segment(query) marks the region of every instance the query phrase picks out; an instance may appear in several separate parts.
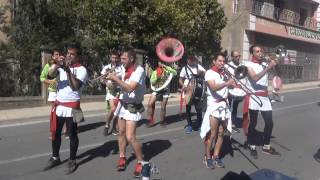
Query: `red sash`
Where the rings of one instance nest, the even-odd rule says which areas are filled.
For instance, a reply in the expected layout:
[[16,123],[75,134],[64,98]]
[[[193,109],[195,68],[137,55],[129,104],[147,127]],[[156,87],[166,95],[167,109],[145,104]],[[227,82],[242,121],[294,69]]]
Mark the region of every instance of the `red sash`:
[[[243,108],[243,120],[242,127],[244,131],[244,134],[247,135],[248,133],[249,120],[248,120],[249,104],[250,96],[253,94],[248,94],[244,97]],[[261,92],[257,92],[253,93],[257,96],[266,97],[268,97],[268,91],[261,91],[263,92],[259,91]]]
[[55,101],[52,106],[50,118],[50,128],[52,139],[53,141],[55,138],[57,127],[57,120],[56,111],[56,107],[59,105],[71,108],[80,108],[80,101],[74,102],[63,102]]

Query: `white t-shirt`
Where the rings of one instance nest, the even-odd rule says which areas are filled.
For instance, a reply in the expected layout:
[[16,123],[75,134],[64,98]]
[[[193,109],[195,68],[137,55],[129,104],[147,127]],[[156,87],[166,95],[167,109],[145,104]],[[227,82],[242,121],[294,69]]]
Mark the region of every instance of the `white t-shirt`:
[[[239,96],[241,97],[246,95],[245,91],[242,88],[238,87],[232,87],[234,88],[229,88],[229,93],[234,96]],[[235,69],[233,68],[236,68],[244,64],[235,65],[237,64],[235,64],[231,61],[229,64],[234,67],[230,67],[229,65],[225,64],[224,66],[233,76],[234,74]],[[238,81],[242,82],[245,86],[246,82],[246,78],[242,79]]]
[[[77,77],[75,78],[79,80],[83,83],[80,89],[76,91],[73,91],[69,85],[69,80],[68,82],[67,74],[62,68],[58,68],[59,76],[57,90],[57,98],[56,96],[57,101],[62,102],[75,102],[80,101],[80,99],[81,93],[85,83],[86,83],[88,77],[86,68],[83,66],[79,66],[81,67],[70,68],[72,74],[73,74]],[[72,108],[67,107],[59,105],[56,108],[56,115],[62,117],[72,117]]]
[[180,77],[185,79],[184,82],[185,87],[187,84],[188,86],[189,80],[193,78],[193,74],[197,75],[200,71],[205,72],[206,70],[199,64],[196,65],[198,66],[191,66],[187,65],[182,68],[180,73]]
[[[247,84],[250,89],[254,92],[261,91],[266,91],[268,86],[268,74],[266,73],[265,75],[261,77],[258,81],[255,81],[249,77],[248,76],[249,83]],[[248,68],[252,68],[256,74],[260,73],[265,68],[263,67],[267,65],[265,63],[261,63],[263,64],[261,65],[257,63],[253,63],[252,61],[246,61],[245,64]]]
[[[131,92],[122,92],[124,93],[120,95],[120,99],[121,99],[126,103],[142,103],[144,99],[144,94],[146,89],[145,82],[146,74],[144,70],[141,66],[137,66],[134,72],[133,71],[129,79],[125,80],[126,83],[135,82],[139,83],[138,87],[133,91]],[[125,70],[124,72],[123,70],[122,77],[123,82],[124,80]]]
[[[211,90],[209,87],[209,85],[207,85],[207,105],[210,106],[214,106],[214,104],[218,101],[222,99],[226,99],[228,95],[228,88],[226,87],[219,89],[221,90],[215,91]],[[210,80],[214,80],[216,84],[220,84],[225,82],[220,74],[216,72],[211,69],[210,69],[206,71],[205,75],[205,79],[206,83]]]
[[[257,99],[253,96],[251,96],[249,102],[249,109],[256,110],[264,111],[268,111],[272,110],[271,102],[270,101],[269,97],[265,97],[259,96],[259,99]],[[249,77],[248,76],[248,81],[247,86],[254,92],[259,92],[267,91],[268,83],[268,75],[267,72],[264,76],[257,81],[255,81]],[[260,73],[264,68],[265,65],[266,67],[266,63],[262,63],[262,65],[258,64],[259,63],[254,63],[250,61],[245,62],[245,66],[252,68],[256,74]],[[259,105],[262,104],[262,106]]]

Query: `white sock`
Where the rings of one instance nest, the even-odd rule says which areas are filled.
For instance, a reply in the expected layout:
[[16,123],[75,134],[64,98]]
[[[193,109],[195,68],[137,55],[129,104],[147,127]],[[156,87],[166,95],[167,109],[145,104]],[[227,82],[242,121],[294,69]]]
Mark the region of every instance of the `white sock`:
[[265,145],[264,144],[263,149],[270,149],[271,147],[271,145]]

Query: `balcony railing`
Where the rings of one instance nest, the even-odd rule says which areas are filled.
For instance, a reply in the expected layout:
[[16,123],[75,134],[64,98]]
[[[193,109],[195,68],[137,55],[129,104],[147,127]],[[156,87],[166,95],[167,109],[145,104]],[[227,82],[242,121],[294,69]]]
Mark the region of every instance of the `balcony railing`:
[[259,16],[260,16],[274,20],[291,24],[298,26],[301,26],[309,29],[316,30],[317,30],[317,21],[311,17],[307,17],[303,20],[302,18],[301,20],[300,14],[290,10],[286,9],[281,9],[277,7],[274,7],[274,5],[269,3],[256,0],[248,0],[245,2],[247,2],[246,6],[249,11],[253,14]]

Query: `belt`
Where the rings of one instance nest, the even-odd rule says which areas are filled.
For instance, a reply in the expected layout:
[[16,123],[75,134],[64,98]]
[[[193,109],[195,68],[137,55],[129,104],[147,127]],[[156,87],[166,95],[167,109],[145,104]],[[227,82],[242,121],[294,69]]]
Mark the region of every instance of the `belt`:
[[[249,101],[252,94],[248,94],[244,97],[243,108],[243,120],[242,127],[244,131],[245,135],[249,134],[248,133],[249,120],[248,119],[249,105]],[[255,92],[254,95],[264,97],[268,97],[268,91],[258,91],[260,92]]]
[[80,101],[74,102],[63,102],[55,101],[52,106],[50,117],[50,128],[52,139],[53,141],[55,138],[57,127],[57,120],[56,111],[56,107],[59,105],[71,108],[80,108]]

